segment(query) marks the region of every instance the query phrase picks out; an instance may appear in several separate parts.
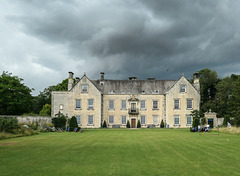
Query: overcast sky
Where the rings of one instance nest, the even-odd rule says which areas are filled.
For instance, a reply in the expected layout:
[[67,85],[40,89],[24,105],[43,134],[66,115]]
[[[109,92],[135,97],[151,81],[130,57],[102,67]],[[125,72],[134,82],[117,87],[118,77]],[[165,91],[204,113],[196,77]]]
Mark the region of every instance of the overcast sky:
[[7,71],[24,79],[25,85],[36,90],[32,93],[36,95],[46,87],[57,84],[67,77],[69,71],[74,72],[74,76],[82,77],[85,71],[90,79],[99,79],[101,71],[105,72],[105,78],[112,79],[126,79],[130,76],[135,76],[139,79],[145,79],[149,77],[155,77],[159,79],[177,79],[184,73],[189,79],[194,72],[207,68],[217,71],[221,78],[232,74],[240,74],[240,0],[234,0],[77,0],[0,0],[0,72]]

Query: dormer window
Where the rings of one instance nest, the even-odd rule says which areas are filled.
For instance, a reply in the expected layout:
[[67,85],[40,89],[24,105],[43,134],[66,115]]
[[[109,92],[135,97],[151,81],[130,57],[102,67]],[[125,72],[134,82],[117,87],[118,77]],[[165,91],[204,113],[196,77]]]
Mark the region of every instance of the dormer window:
[[180,91],[181,93],[185,93],[186,91],[186,85],[180,85]]
[[82,93],[87,93],[88,91],[88,86],[86,85],[82,85]]

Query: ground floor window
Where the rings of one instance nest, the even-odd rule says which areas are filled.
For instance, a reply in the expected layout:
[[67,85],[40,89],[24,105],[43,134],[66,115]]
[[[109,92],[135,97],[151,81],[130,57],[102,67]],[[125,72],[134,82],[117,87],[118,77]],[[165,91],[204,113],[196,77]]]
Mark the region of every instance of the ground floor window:
[[192,125],[192,116],[191,115],[187,115],[187,125]]
[[109,116],[109,124],[113,124],[114,122],[114,116]]
[[81,125],[81,116],[76,116],[78,126],[79,125]]
[[93,125],[93,116],[91,115],[89,116],[88,117],[88,125]]
[[153,118],[153,123],[154,125],[158,125],[159,123],[159,117],[156,115],[154,115]]
[[174,115],[174,125],[180,125],[180,120],[179,115]]
[[145,124],[145,116],[141,116],[141,124]]
[[122,124],[126,124],[126,116],[122,116]]

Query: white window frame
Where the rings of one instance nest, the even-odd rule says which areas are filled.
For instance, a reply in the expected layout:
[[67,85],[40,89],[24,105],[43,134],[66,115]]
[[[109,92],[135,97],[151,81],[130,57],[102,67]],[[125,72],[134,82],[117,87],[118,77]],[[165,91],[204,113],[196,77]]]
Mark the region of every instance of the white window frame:
[[[141,117],[141,125],[145,125],[146,123],[146,117],[147,116],[143,115]],[[144,120],[143,121],[143,119],[144,119]],[[144,122],[144,123],[143,124],[143,122]]]
[[109,116],[109,125],[115,124],[114,123],[114,116]]
[[153,124],[155,125],[159,125],[159,116],[157,115],[153,115]]
[[[126,120],[127,122],[126,117],[127,116],[122,116],[121,121],[122,119],[122,125],[126,125]],[[125,118],[125,123],[123,123],[123,119]]]
[[186,93],[186,85],[182,84],[180,86],[180,93]]
[[[121,103],[121,110],[126,110],[127,108],[127,104],[126,100],[122,100]],[[124,104],[125,106],[126,107],[123,106]],[[123,103],[124,102],[126,103]]]
[[[109,100],[109,110],[114,110],[114,100]],[[112,105],[111,103],[112,101]],[[112,106],[112,107],[111,108],[111,106]]]
[[[81,99],[76,99],[75,104],[75,109],[81,109]],[[79,107],[77,107],[77,101],[79,101]]]
[[[158,110],[159,108],[158,109],[158,104],[158,100],[153,100],[153,110]],[[155,102],[157,102],[157,104],[155,104],[156,105],[157,105],[155,108],[154,105],[154,101]]]
[[81,125],[81,116],[79,115],[76,116],[77,122],[78,123],[76,124]]
[[[187,109],[193,109],[193,99],[187,99]],[[191,101],[191,107],[188,107],[189,103],[188,105],[188,102]]]
[[[191,126],[192,124],[192,122],[193,120],[191,115],[186,115],[186,120],[187,124],[186,122],[187,126]],[[191,119],[191,123],[187,123],[189,122],[188,119],[189,117]]]
[[[94,99],[88,99],[88,110],[93,110],[94,108]],[[90,101],[92,101],[92,104],[90,104]]]
[[[180,109],[180,99],[174,99],[174,109]],[[178,101],[178,105],[177,107],[177,103]]]
[[[141,100],[140,105],[140,109],[142,110],[146,110],[146,100]],[[144,103],[144,104],[141,103],[145,102]],[[143,104],[144,106],[145,107],[142,106]]]
[[63,110],[63,106],[64,108],[63,104],[60,104],[59,106],[59,110]]
[[[180,115],[174,115],[174,126],[180,126]],[[175,119],[178,119],[178,125],[175,120]]]
[[84,93],[88,93],[88,85],[84,84],[81,86],[81,92]]
[[[94,116],[92,115],[88,115],[88,126],[93,126],[94,124]],[[91,121],[90,122],[90,117],[92,117],[92,123],[90,123]]]

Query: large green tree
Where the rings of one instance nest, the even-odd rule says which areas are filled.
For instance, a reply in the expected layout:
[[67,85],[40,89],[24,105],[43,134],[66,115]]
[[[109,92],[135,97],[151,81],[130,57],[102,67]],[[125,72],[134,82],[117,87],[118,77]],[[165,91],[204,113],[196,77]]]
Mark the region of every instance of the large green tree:
[[12,74],[4,71],[0,77],[0,114],[3,115],[21,115],[21,114],[30,112],[33,100],[31,93],[33,89],[31,89],[26,86],[22,83],[23,79],[19,78],[16,76],[12,76]]

